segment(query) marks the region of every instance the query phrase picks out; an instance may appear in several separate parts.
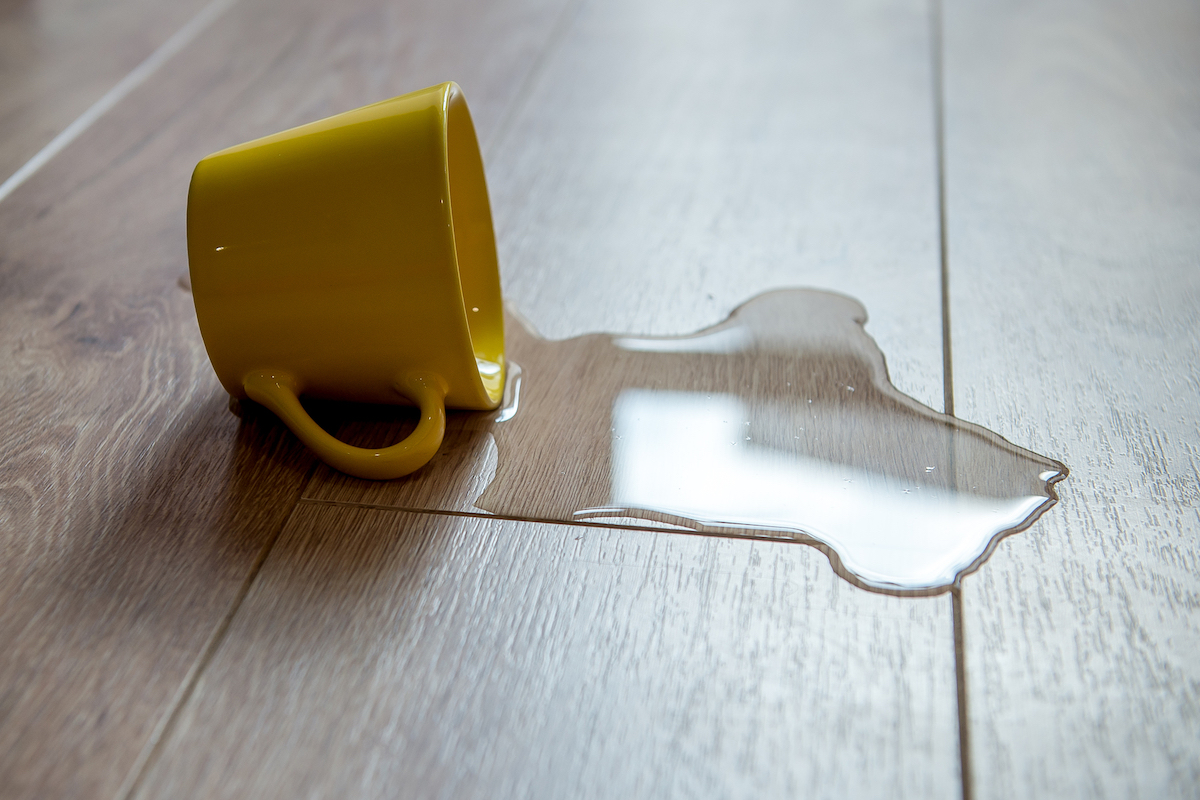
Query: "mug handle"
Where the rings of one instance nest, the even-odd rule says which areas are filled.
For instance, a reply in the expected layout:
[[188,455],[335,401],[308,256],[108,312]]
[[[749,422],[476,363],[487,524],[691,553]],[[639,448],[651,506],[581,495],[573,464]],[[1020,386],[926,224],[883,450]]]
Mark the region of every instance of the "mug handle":
[[265,370],[248,374],[243,381],[243,387],[250,398],[274,412],[298,438],[330,466],[356,477],[378,480],[394,479],[410,474],[426,464],[437,451],[444,437],[446,422],[444,399],[447,391],[444,381],[438,376],[428,373],[410,375],[396,381],[395,389],[420,407],[420,420],[415,430],[400,443],[381,449],[361,448],[349,445],[330,435],[315,422],[299,402],[296,382],[286,374]]

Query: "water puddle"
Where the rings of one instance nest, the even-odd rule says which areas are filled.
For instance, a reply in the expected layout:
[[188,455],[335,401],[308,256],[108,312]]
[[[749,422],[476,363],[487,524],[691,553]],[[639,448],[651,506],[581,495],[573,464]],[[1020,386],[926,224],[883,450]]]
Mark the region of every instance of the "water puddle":
[[593,335],[557,342],[541,339],[512,317],[507,332],[511,368],[506,403],[490,425],[499,452],[495,478],[474,505],[492,513],[523,518],[639,522],[711,533],[792,539],[821,548],[842,576],[866,588],[901,593],[927,593],[942,590],[985,560],[1000,536],[1024,529],[1056,501],[1052,486],[1068,474],[1064,464],[1013,445],[989,430],[936,412],[895,389],[888,380],[883,354],[863,328],[866,310],[851,298],[819,291],[785,290],[754,297],[718,326],[690,336],[659,338]]

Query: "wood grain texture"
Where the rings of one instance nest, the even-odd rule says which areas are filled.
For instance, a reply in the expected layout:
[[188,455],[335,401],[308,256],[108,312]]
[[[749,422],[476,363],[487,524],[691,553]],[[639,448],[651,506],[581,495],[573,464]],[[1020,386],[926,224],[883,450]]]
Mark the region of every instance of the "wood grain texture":
[[184,208],[188,176],[197,159],[222,146],[455,75],[478,89],[480,126],[495,125],[552,30],[559,6],[514,3],[471,15],[454,4],[308,3],[244,2],[0,204],[0,408],[0,665],[0,795],[7,797],[111,797],[131,774],[210,640],[223,623],[267,544],[278,533],[308,474],[312,458],[269,416],[250,415],[239,424],[207,363],[189,296],[179,283],[186,270]]
[[489,164],[505,294],[538,331],[553,340],[591,332],[682,335],[716,323],[749,298],[773,287],[802,286],[844,292],[863,302],[870,315],[868,328],[887,356],[898,388],[931,406],[941,408],[940,319],[928,304],[937,294],[937,220],[926,10],[924,3],[868,0],[835,6],[764,1],[740,5],[624,2],[584,6],[577,24],[551,59]]
[[984,570],[963,583],[971,723],[979,797],[1196,797],[1200,783],[1200,525],[1196,443],[1200,440],[1200,226],[1200,9],[1185,2],[1063,2],[947,4],[947,148],[955,398],[958,412],[1034,447],[1058,453],[1072,469],[1059,507],[1029,534],[1006,541]]
[[10,0],[0,4],[0,183],[7,178],[203,8],[208,0],[174,0],[168,3],[151,0],[120,0],[116,2],[93,3],[82,0]]
[[[512,314],[507,320],[508,400],[495,412],[462,414],[454,442],[418,479],[370,486],[373,506],[390,497],[411,503],[440,484],[457,510],[482,509],[509,519],[599,522],[651,527],[678,526],[723,535],[800,541],[820,547],[839,573],[856,584],[891,591],[927,593],[945,590],[986,555],[997,536],[1025,527],[1054,501],[1050,484],[1065,475],[1062,464],[1015,447],[989,431],[932,410],[895,390],[889,381],[882,354],[863,328],[865,309],[847,296],[809,289],[787,289],[755,296],[719,325],[685,337],[636,337],[593,334],[556,342],[539,338]],[[495,440],[495,463],[464,464],[465,453],[487,458],[484,439]],[[485,491],[471,476],[481,475],[478,466],[495,467]],[[352,491],[362,483],[345,480],[338,487]]]
[[[140,787],[142,796],[393,794],[405,788],[431,796],[775,796],[795,793],[954,797],[960,793],[950,601],[946,596],[905,602],[856,590],[834,576],[823,554],[807,548],[649,532],[423,516],[348,507],[311,509],[304,503]],[[718,320],[758,290],[775,285],[824,285],[864,297],[902,388],[933,405],[942,398],[936,214],[925,6],[866,2],[843,11],[758,2],[734,14],[714,5],[586,4],[534,76],[519,109],[485,146],[508,298],[543,331],[557,337],[592,330],[686,333]],[[482,485],[474,468],[491,443],[463,420],[434,469],[406,483],[335,485],[343,501],[457,505]],[[403,412],[362,410],[357,435],[393,440],[404,431]],[[771,595],[779,575],[795,581],[805,601],[791,605]],[[312,489],[317,498],[341,478],[323,470]],[[281,83],[254,88],[268,99],[294,90]],[[325,423],[337,430],[343,409],[325,407]],[[413,486],[414,495],[370,495]]]
[[906,599],[871,596],[867,613],[853,598],[862,595],[793,545],[418,514],[302,503],[280,540],[137,797],[279,797],[310,796],[492,798],[955,796],[954,766],[940,756],[954,723],[936,712],[953,689],[944,598]]
[[[485,147],[506,299],[540,333],[554,340],[589,333],[687,334],[717,323],[755,294],[782,286],[826,288],[859,298],[870,314],[867,329],[882,347],[895,386],[937,410],[943,406],[938,240],[927,8],[920,2],[859,2],[835,7],[762,1],[745,5],[619,2],[585,5],[534,81],[530,93],[499,139]],[[405,481],[363,482],[321,467],[305,496],[411,508],[469,510],[496,470],[494,445],[479,416],[452,414],[445,446],[430,466]],[[327,424],[350,442],[377,445],[397,441],[408,431],[408,415],[353,412],[351,425],[332,413]],[[511,356],[520,363],[522,342],[515,335]]]

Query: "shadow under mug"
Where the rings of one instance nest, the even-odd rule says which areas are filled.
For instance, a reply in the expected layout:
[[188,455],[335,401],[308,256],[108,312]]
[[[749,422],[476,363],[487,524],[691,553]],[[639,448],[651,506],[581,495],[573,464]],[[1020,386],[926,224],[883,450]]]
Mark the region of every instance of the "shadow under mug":
[[[505,382],[503,315],[494,236],[481,157],[468,108],[458,85],[446,83],[220,151],[201,160],[193,174],[188,196],[187,233],[191,283],[201,334],[218,378],[232,397],[253,399],[275,412],[325,463],[362,478],[389,479],[409,474],[433,458],[445,433],[445,407],[486,411],[498,407]],[[419,406],[420,422],[411,435],[396,445],[376,450],[348,446],[318,427],[300,403],[301,395],[341,400]]]

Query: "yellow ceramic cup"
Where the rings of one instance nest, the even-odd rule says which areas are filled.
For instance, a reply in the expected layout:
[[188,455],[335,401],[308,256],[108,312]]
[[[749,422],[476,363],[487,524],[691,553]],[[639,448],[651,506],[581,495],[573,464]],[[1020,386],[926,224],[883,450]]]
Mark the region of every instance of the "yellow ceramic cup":
[[[503,318],[495,244],[483,168],[473,125],[462,93],[455,83],[447,83],[217,152],[196,165],[189,191],[187,221],[191,282],[201,333],[217,376],[232,396],[256,400],[276,413],[302,441],[334,468],[364,478],[393,479],[419,469],[436,453],[445,432],[445,407],[485,410],[499,406],[504,382]],[[320,429],[298,402],[301,395],[364,402],[418,405],[422,416],[416,430],[401,443],[377,451],[349,446]]]

